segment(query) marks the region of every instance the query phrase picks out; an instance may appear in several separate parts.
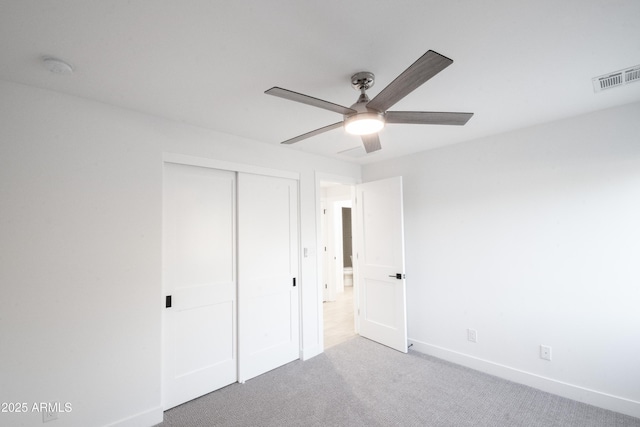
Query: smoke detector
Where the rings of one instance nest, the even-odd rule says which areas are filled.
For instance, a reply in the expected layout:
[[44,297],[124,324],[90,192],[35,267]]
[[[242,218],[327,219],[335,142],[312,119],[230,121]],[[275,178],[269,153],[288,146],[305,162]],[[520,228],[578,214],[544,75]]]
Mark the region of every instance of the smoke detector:
[[73,73],[73,67],[69,64],[59,59],[52,57],[43,57],[42,61],[46,69],[55,74],[69,74]]
[[633,67],[617,71],[593,78],[592,80],[594,91],[597,93],[609,89],[620,86],[640,80],[640,65],[638,65]]

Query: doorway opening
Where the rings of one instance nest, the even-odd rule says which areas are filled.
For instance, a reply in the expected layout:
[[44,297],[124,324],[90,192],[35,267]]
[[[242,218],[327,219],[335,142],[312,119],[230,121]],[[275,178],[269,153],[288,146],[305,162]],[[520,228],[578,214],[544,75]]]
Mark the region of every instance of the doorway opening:
[[321,193],[322,240],[323,302],[323,324],[324,348],[326,349],[349,339],[357,334],[356,315],[357,288],[355,284],[353,269],[352,206],[355,188],[351,186],[327,181],[321,181],[320,189]]

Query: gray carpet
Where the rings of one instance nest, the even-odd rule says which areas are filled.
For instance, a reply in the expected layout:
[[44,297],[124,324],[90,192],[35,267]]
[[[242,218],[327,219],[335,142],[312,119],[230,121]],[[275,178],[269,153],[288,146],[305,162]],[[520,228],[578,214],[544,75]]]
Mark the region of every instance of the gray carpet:
[[217,426],[463,426],[511,427],[515,426],[640,427],[640,419],[601,409],[507,381],[415,352],[405,355],[360,337],[356,337],[306,362],[296,361],[241,384],[234,384],[165,412],[162,427]]

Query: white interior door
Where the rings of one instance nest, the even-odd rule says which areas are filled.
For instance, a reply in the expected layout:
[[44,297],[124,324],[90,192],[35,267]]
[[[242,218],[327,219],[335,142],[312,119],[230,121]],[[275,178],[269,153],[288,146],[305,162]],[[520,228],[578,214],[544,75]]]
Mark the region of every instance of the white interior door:
[[406,296],[404,272],[404,233],[403,222],[402,177],[396,177],[362,184],[356,187],[356,213],[358,222],[357,245],[357,252],[359,295],[359,313],[360,335],[405,353],[407,352],[406,312]]
[[194,166],[165,163],[163,197],[163,285],[168,307],[164,309],[163,342],[163,406],[165,410],[237,381],[236,322],[235,210],[235,173]]
[[238,201],[239,317],[239,380],[242,382],[299,358],[299,320],[298,277],[298,220],[297,181],[290,179],[240,173],[238,177]]

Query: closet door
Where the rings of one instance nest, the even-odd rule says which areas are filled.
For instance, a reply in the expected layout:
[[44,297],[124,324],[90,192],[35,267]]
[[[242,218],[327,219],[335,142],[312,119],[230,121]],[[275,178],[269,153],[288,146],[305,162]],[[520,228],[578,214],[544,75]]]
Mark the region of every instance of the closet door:
[[237,381],[236,322],[235,208],[235,173],[202,167],[169,163],[165,163],[163,193],[163,284],[166,308],[163,309],[163,409],[168,409]]
[[242,382],[299,358],[298,208],[298,198],[297,181],[290,179],[238,173],[238,192],[239,328],[239,380]]

